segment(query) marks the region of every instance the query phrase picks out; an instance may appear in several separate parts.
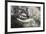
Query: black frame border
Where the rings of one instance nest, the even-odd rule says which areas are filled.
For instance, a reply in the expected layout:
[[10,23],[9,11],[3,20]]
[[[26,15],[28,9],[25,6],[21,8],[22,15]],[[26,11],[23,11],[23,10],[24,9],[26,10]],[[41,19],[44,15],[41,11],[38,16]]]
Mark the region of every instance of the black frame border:
[[[44,32],[45,30],[45,3],[43,2],[35,2],[23,1],[5,1],[5,34],[10,33],[21,33],[32,32]],[[9,2],[13,2],[24,3],[28,3],[39,4],[43,4],[43,30],[39,30],[31,31],[27,31],[15,32],[7,32],[7,3]]]

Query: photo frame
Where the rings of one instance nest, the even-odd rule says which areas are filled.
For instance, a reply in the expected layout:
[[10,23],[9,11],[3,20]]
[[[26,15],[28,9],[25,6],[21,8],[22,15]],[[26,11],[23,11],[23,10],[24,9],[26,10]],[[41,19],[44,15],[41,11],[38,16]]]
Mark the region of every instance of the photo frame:
[[[45,31],[45,3],[44,2],[27,2],[27,1],[5,1],[5,33],[24,33],[24,32],[42,32]],[[25,13],[26,13],[27,15],[30,15],[30,16],[28,16],[29,17],[30,17],[29,19],[27,18],[27,16],[26,17],[23,17],[22,15],[25,15]],[[16,21],[16,18],[20,21]],[[24,24],[29,22],[29,24]],[[34,17],[35,17],[36,20],[34,20]],[[28,20],[25,20],[25,19],[28,19]],[[20,18],[20,16],[22,17]],[[31,22],[29,22],[31,20]],[[20,19],[17,18],[20,18]],[[24,12],[26,12],[24,13]],[[20,14],[20,13],[22,13]],[[34,16],[34,15],[36,15]],[[22,11],[22,12],[21,12]],[[20,12],[20,13],[19,12]],[[24,14],[23,13],[24,13]],[[17,15],[18,15],[18,16]],[[32,16],[33,15],[33,16]],[[16,16],[17,16],[17,17]],[[15,18],[16,17],[16,18]],[[33,17],[33,18],[32,18]],[[30,18],[31,18],[31,19]],[[20,20],[21,19],[21,20]],[[20,22],[21,21],[21,22]]]

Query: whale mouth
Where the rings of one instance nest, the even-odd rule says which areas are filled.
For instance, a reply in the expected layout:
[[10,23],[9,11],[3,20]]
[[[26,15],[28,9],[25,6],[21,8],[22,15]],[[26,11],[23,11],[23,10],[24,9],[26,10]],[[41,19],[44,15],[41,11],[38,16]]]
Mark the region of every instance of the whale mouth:
[[27,16],[23,16],[21,15],[18,17],[22,20],[26,20],[27,18]]
[[24,20],[28,19],[28,18],[27,14],[23,13],[21,13],[18,18],[22,20]]
[[18,16],[20,17],[17,18],[18,21],[25,22],[29,22],[33,19],[29,18],[30,17],[25,14],[22,14]]

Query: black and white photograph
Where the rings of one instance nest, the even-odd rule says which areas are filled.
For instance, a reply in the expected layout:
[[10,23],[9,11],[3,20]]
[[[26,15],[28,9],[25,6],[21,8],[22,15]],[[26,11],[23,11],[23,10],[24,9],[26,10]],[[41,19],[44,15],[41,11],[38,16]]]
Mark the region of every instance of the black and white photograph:
[[28,31],[32,31],[43,30],[43,4],[39,4],[35,3],[37,4],[33,3],[35,4],[31,3],[24,3],[12,2],[8,2],[7,11],[7,17],[8,15],[7,20],[7,31],[10,32],[15,32]]
[[40,7],[28,6],[11,6],[11,28],[16,28],[29,27],[40,27]]

